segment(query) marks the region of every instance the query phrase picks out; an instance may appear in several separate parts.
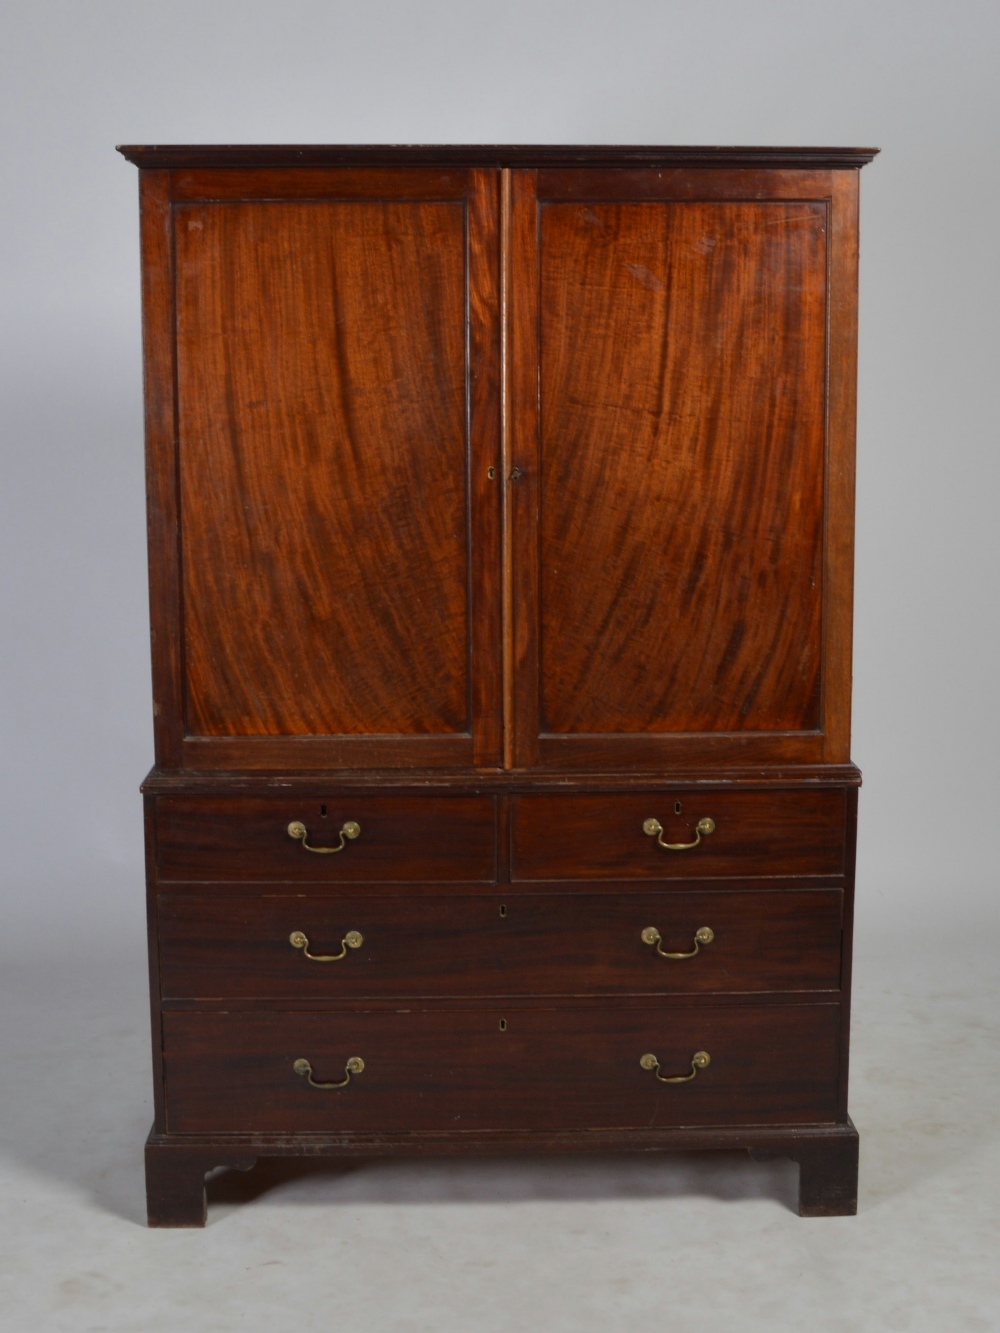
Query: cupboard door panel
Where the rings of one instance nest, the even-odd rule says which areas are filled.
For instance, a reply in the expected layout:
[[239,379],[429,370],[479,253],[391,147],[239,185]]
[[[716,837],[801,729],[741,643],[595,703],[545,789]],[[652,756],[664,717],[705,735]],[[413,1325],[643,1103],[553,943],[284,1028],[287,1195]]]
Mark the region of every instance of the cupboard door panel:
[[182,202],[174,205],[184,677],[188,762],[224,763],[228,751],[241,767],[305,761],[320,737],[321,764],[496,762],[499,728],[494,686],[498,614],[489,588],[497,561],[495,500],[484,482],[497,445],[496,184],[492,173],[470,173],[469,199],[378,197],[383,181],[373,172],[369,197]]
[[825,207],[818,203],[546,204],[541,217],[541,491],[542,726],[549,733],[816,729],[818,716],[825,314]]
[[655,763],[697,749],[698,758],[823,758],[824,491],[826,467],[829,176],[816,180],[816,197],[690,198],[650,197],[640,182],[603,177],[591,199],[539,198],[532,173],[520,172],[513,191],[513,459],[523,475],[514,494],[514,606],[522,681],[516,682],[518,763]]

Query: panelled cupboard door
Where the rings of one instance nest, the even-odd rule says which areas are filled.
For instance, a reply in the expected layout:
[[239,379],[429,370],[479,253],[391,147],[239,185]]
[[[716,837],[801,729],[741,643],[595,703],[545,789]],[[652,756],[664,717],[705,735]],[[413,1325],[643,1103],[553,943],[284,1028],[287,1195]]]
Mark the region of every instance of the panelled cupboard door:
[[857,171],[552,169],[513,171],[510,196],[511,519],[515,766],[656,766],[676,759],[847,761],[848,745]]
[[494,170],[344,169],[145,171],[144,176],[147,372],[152,387],[149,426],[154,627],[159,763],[227,769],[496,765],[500,752],[499,423],[498,175]]

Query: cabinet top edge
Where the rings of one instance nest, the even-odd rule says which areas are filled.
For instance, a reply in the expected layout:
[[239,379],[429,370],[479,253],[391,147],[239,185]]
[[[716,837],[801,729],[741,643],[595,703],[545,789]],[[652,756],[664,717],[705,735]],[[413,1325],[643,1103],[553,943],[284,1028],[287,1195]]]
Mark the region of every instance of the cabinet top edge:
[[152,769],[140,786],[143,794],[271,794],[344,790],[390,791],[497,794],[522,791],[620,791],[683,788],[860,787],[862,774],[853,763],[821,765],[783,765],[771,767],[632,772],[577,772],[477,770],[330,770],[317,770],[290,772],[241,772]]
[[860,147],[642,146],[597,145],[117,145],[117,151],[141,169],[362,166],[539,167],[605,166],[766,167],[793,169],[859,168],[872,160],[879,149]]

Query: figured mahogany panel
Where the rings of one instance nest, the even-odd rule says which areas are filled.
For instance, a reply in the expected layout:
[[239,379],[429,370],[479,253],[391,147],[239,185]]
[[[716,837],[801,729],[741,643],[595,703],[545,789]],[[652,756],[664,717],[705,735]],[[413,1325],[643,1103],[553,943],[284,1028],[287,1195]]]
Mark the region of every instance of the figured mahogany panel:
[[547,204],[541,216],[541,640],[543,729],[548,732],[814,730],[819,720],[823,467],[825,395],[826,208],[822,203]]
[[[511,876],[512,880],[579,879],[687,879],[718,876],[843,875],[845,867],[846,808],[844,792],[811,790],[798,792],[687,792],[590,795],[527,794],[511,798]],[[646,835],[643,824],[652,817],[663,829],[657,836]],[[715,829],[701,837],[697,830],[701,819],[712,819]],[[671,845],[697,844],[678,851],[658,845],[660,839]]]
[[[428,997],[655,994],[838,989],[841,965],[841,891],[818,890],[539,894],[381,897],[161,895],[157,903],[163,1000],[349,1002],[365,997]],[[641,935],[652,924],[660,932],[664,952],[694,952],[694,934],[707,925],[715,937],[690,958],[663,958]],[[289,942],[294,930],[305,934],[312,954],[345,956],[334,962],[315,962]],[[348,930],[362,935],[360,948],[343,946]]]
[[[798,1124],[832,1122],[836,1114],[838,1004],[759,1005],[647,1008],[416,1011],[408,1013],[169,1012],[163,1016],[168,1131],[175,1133],[380,1129],[421,1130],[543,1129],[676,1125]],[[665,1076],[690,1074],[692,1054],[707,1050],[712,1062],[690,1082],[667,1086],[639,1064],[644,1053],[655,1054]],[[349,1058],[361,1057],[365,1067],[341,1090],[317,1090],[293,1070],[296,1060],[307,1059],[318,1082],[342,1081]]]
[[463,735],[470,733],[470,547],[466,418],[466,209],[462,200],[352,200],[189,203],[175,206],[177,356],[187,730],[195,736],[236,737]]

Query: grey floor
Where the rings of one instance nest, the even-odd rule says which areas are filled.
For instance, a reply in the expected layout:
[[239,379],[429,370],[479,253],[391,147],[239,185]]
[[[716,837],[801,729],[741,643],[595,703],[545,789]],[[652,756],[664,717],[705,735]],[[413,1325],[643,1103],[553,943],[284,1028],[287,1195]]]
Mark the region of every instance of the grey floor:
[[842,1333],[872,1330],[1000,1330],[1000,998],[994,941],[955,938],[874,942],[858,961],[851,1110],[862,1136],[860,1212],[855,1219],[799,1219],[794,1212],[797,1168],[788,1162],[754,1163],[742,1155],[368,1163],[329,1167],[274,1163],[247,1175],[226,1172],[211,1180],[206,1231],[145,1230],[140,1148],[151,1119],[143,979],[135,963],[76,944],[88,961],[67,961],[73,941],[24,941],[17,960],[5,959],[0,974],[2,1081],[0,1094],[0,1328],[4,1332],[146,1330],[171,1333],[301,1329],[576,1333],[653,1330]]

